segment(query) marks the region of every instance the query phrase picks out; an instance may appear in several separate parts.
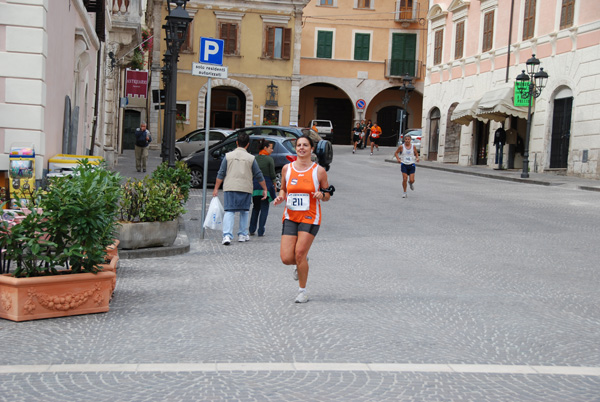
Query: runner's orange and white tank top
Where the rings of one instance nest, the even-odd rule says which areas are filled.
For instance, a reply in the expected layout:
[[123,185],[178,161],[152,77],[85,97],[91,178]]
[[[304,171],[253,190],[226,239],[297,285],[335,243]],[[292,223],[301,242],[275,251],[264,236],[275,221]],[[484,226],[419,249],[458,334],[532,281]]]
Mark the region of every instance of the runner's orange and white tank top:
[[304,223],[320,225],[321,221],[321,209],[320,200],[315,199],[313,195],[319,188],[319,183],[317,174],[319,165],[314,162],[307,170],[299,171],[294,168],[295,163],[290,163],[287,170],[285,180],[287,191],[287,199],[283,216],[283,220],[287,219],[299,223]]

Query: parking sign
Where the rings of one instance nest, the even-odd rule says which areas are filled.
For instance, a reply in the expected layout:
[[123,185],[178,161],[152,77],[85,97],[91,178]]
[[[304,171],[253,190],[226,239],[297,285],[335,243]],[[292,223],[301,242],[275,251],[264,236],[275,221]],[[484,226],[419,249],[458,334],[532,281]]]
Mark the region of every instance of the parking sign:
[[224,41],[219,39],[200,37],[200,55],[199,62],[202,63],[208,64],[223,65],[223,57]]

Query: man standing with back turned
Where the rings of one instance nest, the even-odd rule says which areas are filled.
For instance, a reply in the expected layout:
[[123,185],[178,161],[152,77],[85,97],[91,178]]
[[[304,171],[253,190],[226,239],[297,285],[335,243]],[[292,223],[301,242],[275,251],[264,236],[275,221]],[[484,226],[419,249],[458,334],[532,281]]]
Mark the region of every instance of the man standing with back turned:
[[267,189],[264,177],[254,156],[247,152],[250,140],[247,133],[239,133],[237,140],[237,148],[225,155],[218,172],[213,192],[213,197],[218,197],[218,190],[223,182],[224,200],[223,236],[222,245],[230,245],[233,238],[233,231],[235,212],[239,212],[240,217],[239,221],[238,242],[244,242],[249,241],[248,224],[248,218],[253,192],[253,179],[258,181],[263,190],[262,200],[267,199]]

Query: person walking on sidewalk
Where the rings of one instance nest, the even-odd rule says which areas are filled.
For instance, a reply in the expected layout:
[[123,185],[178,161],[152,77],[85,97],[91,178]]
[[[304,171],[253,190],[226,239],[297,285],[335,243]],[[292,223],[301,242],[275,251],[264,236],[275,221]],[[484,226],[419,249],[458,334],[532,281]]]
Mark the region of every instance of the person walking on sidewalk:
[[370,136],[371,138],[371,155],[373,155],[373,151],[374,145],[379,151],[379,139],[382,133],[380,126],[379,127],[376,121],[371,128],[371,132]]
[[143,172],[146,172],[147,167],[148,151],[148,146],[152,139],[150,132],[146,128],[146,123],[142,122],[135,132],[135,149],[136,169],[139,173],[143,168]]
[[414,190],[414,186],[416,166],[415,161],[419,163],[419,154],[415,147],[411,143],[412,139],[410,135],[404,135],[404,144],[400,145],[395,152],[394,156],[401,165],[401,169],[403,178],[403,182],[402,184],[404,192],[402,198],[407,198],[407,180],[411,190]]
[[248,217],[253,191],[253,179],[256,179],[263,190],[263,200],[267,198],[267,187],[262,173],[254,156],[246,152],[250,141],[248,133],[239,133],[237,140],[237,148],[227,153],[223,159],[218,172],[213,192],[213,197],[217,197],[219,188],[223,182],[224,200],[223,235],[222,245],[230,245],[233,238],[233,231],[235,212],[239,212],[239,219],[238,242],[244,242],[249,241],[248,228]]
[[314,144],[308,136],[302,136],[296,140],[297,160],[284,166],[282,170],[282,182],[281,189],[273,205],[277,205],[286,201],[282,220],[283,224],[280,251],[281,260],[286,265],[295,265],[294,278],[299,281],[299,288],[295,303],[304,303],[308,301],[308,296],[306,288],[309,267],[307,255],[321,224],[321,201],[328,201],[333,194],[334,188],[330,187],[325,169],[311,160],[311,154],[314,149]]
[[264,236],[266,222],[269,210],[270,202],[274,200],[275,196],[274,180],[276,179],[276,175],[274,161],[270,155],[273,151],[274,147],[274,143],[265,139],[261,139],[259,145],[260,150],[256,160],[263,175],[267,187],[268,193],[267,199],[263,199],[262,189],[259,182],[255,179],[253,181],[253,206],[250,221],[249,231],[250,235],[254,235],[258,227],[258,237]]
[[357,122],[355,127],[353,130],[353,151],[351,152],[355,153],[357,148],[357,146],[360,142],[361,140],[361,136],[363,132],[364,128],[361,128],[361,123]]

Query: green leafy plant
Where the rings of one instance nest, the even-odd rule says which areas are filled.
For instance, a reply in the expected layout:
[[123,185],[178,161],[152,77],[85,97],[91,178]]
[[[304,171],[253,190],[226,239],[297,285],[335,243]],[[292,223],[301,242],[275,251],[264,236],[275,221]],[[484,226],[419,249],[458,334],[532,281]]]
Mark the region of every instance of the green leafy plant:
[[120,174],[110,171],[104,166],[93,166],[84,158],[70,176],[58,177],[50,179],[47,188],[42,191],[38,191],[24,210],[27,214],[19,223],[4,221],[0,222],[0,243],[5,250],[5,257],[15,262],[16,267],[14,277],[25,277],[60,274],[70,267],[72,273],[88,272],[95,273],[100,270],[99,264],[103,264],[107,246],[113,243],[117,226],[118,201],[121,195]]
[[170,168],[166,162],[161,163],[152,174],[152,177],[160,181],[172,183],[176,185],[180,190],[182,194],[184,203],[188,201],[189,196],[191,176],[190,170],[186,163],[182,161],[177,161],[175,164],[175,168]]
[[152,177],[146,177],[142,180],[129,179],[124,186],[123,196],[120,203],[120,220],[126,222],[161,222],[170,221],[175,219],[185,212],[183,195],[178,187],[174,183],[162,181]]

